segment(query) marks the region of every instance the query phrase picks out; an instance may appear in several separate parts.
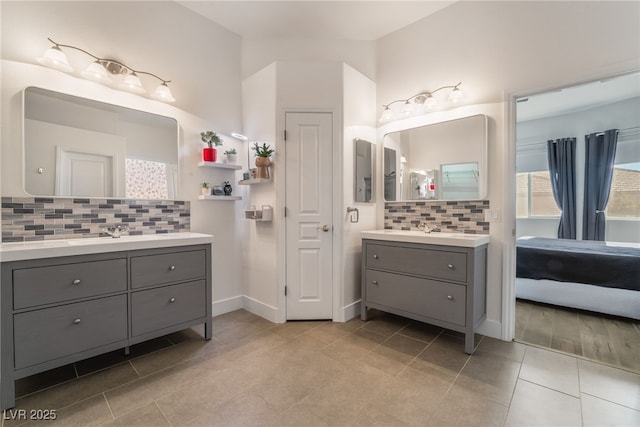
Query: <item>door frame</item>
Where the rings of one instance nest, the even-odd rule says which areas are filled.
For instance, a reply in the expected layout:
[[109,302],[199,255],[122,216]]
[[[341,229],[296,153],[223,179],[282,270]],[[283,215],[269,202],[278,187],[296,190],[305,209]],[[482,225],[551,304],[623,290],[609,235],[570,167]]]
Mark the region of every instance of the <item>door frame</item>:
[[[343,143],[339,108],[292,108],[282,107],[278,112],[276,135],[276,161],[277,173],[274,173],[274,184],[276,192],[276,213],[277,259],[278,307],[277,318],[278,323],[284,323],[287,319],[286,313],[287,305],[285,293],[286,279],[286,230],[284,212],[286,197],[286,166],[285,161],[286,147],[284,139],[284,132],[286,124],[286,114],[291,113],[324,113],[331,114],[331,121],[333,129],[332,158],[333,179],[332,186],[332,227],[332,321],[345,321],[342,309],[342,285],[341,274],[343,270],[342,253],[343,230],[342,217],[343,195],[343,166],[342,151]],[[277,168],[278,160],[282,161],[282,166]]]

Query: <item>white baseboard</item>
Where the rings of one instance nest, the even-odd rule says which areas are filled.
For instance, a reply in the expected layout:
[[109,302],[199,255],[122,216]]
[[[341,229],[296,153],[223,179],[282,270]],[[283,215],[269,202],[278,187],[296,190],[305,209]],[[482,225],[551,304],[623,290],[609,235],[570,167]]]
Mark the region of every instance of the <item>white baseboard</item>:
[[222,300],[217,301],[213,301],[212,306],[212,316],[216,316],[237,310],[243,308],[243,298],[242,294],[237,296],[233,297]]
[[345,322],[350,320],[361,315],[361,300],[357,301],[352,303],[342,308],[342,318]]
[[217,316],[237,310],[244,309],[250,312],[274,323],[278,323],[278,309],[269,305],[252,298],[245,295],[240,295],[225,299],[212,302],[212,316]]
[[489,320],[487,319],[480,325],[476,331],[477,333],[497,339],[502,339],[502,326],[501,322],[494,320]]
[[252,298],[245,295],[243,297],[243,308],[248,311],[254,314],[264,318],[274,323],[278,323],[278,309],[274,307]]

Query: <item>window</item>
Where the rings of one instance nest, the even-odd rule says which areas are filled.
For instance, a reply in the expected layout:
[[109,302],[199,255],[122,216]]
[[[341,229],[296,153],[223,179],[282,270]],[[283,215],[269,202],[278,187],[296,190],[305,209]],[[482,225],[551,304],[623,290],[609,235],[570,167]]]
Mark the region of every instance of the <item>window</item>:
[[516,216],[520,218],[537,217],[559,217],[561,212],[556,203],[552,191],[549,173],[548,171],[538,171],[540,172],[517,173],[516,196]]
[[609,218],[640,218],[640,162],[635,163],[617,164],[614,168],[610,194],[606,210],[606,216]]

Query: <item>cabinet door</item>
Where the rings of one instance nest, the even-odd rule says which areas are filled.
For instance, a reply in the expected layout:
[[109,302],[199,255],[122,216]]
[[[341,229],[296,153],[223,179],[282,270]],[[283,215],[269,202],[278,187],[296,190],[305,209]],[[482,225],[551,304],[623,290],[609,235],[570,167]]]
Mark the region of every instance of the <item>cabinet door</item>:
[[394,308],[422,316],[452,323],[461,326],[465,326],[466,286],[441,282],[415,277],[372,270],[366,270],[365,278],[366,284],[365,290],[367,301],[387,307]]
[[127,339],[127,298],[125,294],[88,301],[22,313],[14,315],[15,367],[17,369],[35,365],[69,355]]
[[132,336],[137,336],[189,321],[206,317],[206,283],[204,279],[192,282],[162,287],[132,293]]

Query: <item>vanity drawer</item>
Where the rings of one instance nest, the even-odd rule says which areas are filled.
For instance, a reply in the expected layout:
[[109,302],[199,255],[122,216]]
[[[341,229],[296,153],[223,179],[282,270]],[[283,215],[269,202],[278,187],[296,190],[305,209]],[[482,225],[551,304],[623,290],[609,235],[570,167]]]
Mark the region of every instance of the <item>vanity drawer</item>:
[[448,251],[396,246],[392,245],[366,244],[366,267],[424,276],[447,280],[467,282],[467,255],[464,253]]
[[81,263],[62,264],[49,266],[19,269],[13,270],[13,281],[14,309],[18,309],[100,295],[120,291],[125,291],[127,287],[127,267],[126,258],[100,261],[92,261]]
[[132,293],[132,318],[131,322],[132,336],[137,336],[154,331],[206,316],[206,284],[205,279],[186,283],[162,287]]
[[466,286],[440,282],[427,279],[366,269],[365,276],[365,289],[367,301],[385,306],[398,308],[408,312],[452,323],[461,326],[465,326]]
[[15,368],[20,369],[119,341],[127,339],[127,299],[126,294],[77,303],[22,313],[14,315]]
[[205,250],[193,250],[132,257],[131,262],[131,268],[132,288],[138,288],[195,279],[204,277],[206,273],[206,267]]

